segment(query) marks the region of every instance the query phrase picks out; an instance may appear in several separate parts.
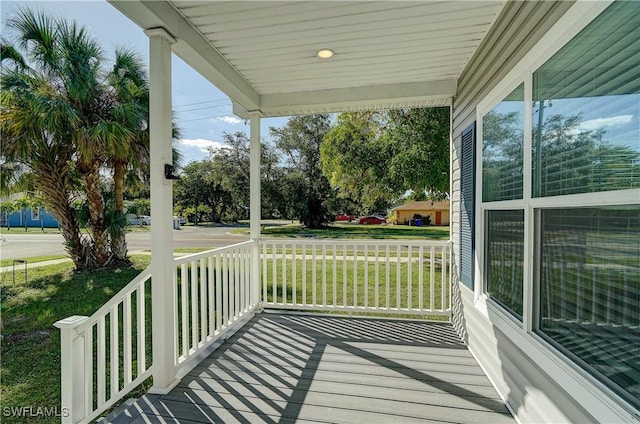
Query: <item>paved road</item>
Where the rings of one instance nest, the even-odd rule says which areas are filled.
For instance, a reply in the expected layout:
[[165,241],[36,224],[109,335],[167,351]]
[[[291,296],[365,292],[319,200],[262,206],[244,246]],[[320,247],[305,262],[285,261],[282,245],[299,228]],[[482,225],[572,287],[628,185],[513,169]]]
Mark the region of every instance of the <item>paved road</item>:
[[[0,236],[0,259],[26,259],[30,257],[50,255],[65,255],[63,237],[59,234],[21,234],[17,232],[8,234],[4,231]],[[178,231],[173,231],[174,248],[214,248],[226,246],[248,240],[248,237],[229,234],[233,227],[195,227],[187,226]],[[129,252],[135,252],[151,249],[151,232],[134,232],[127,234],[127,239]]]

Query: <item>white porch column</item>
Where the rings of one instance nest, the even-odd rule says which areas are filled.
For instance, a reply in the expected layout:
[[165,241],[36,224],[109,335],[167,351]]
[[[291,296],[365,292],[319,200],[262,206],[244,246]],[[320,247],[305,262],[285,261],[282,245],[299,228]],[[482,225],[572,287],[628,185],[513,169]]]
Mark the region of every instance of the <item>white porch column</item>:
[[261,285],[260,266],[260,248],[258,243],[260,238],[261,228],[260,222],[261,218],[261,171],[260,173],[261,163],[260,126],[260,114],[256,112],[250,114],[250,237],[254,244],[252,250],[252,267],[251,272],[252,292],[253,302],[260,302]]
[[172,181],[165,178],[165,164],[172,164],[172,110],[171,87],[171,46],[176,40],[162,28],[153,28],[145,31],[150,43],[150,116],[149,120],[150,140],[151,216],[152,313],[153,369],[154,384],[150,392],[157,393],[166,393],[178,383],[175,377],[175,338],[176,330],[175,307],[175,294],[173,286],[173,261],[172,212],[173,208],[172,189]]

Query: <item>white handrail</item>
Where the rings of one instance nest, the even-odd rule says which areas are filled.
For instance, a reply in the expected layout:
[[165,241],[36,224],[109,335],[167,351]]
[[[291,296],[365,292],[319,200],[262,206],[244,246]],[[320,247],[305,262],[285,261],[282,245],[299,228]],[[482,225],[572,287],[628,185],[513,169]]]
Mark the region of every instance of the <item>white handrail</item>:
[[409,240],[351,240],[311,239],[261,239],[262,281],[263,286],[262,295],[264,305],[271,308],[417,315],[449,316],[451,311],[450,296],[451,243],[447,241]]

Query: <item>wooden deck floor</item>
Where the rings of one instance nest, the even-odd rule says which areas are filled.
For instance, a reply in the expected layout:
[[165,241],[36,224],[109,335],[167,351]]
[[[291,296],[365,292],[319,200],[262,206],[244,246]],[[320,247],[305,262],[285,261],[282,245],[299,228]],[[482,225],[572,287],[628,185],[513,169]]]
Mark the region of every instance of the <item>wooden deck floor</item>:
[[421,423],[428,422],[485,423],[515,423],[513,419],[484,374],[449,324],[408,321],[333,317],[292,314],[262,313],[254,318],[188,374],[175,389],[165,395],[146,396],[129,408],[114,421],[120,423],[155,423],[159,422],[184,423],[236,422],[251,423]]

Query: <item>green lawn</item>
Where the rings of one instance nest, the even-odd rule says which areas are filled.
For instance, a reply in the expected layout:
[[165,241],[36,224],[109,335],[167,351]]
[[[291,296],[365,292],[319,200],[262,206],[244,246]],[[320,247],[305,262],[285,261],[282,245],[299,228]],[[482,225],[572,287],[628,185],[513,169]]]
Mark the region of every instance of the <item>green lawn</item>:
[[[27,259],[28,264],[34,263],[52,260],[66,259],[70,257],[66,255],[48,255],[44,256],[31,257]],[[14,261],[13,259],[5,259],[0,261],[0,268],[10,266],[12,266]],[[24,270],[24,264],[16,263],[16,273]]]
[[[17,281],[13,286],[11,272],[6,272],[0,275],[2,287],[2,316],[4,327],[0,352],[2,359],[0,370],[2,398],[2,407],[60,407],[60,332],[52,325],[57,321],[72,315],[90,315],[106,302],[148,265],[151,257],[142,255],[132,257],[134,267],[116,272],[112,270],[76,273],[71,262],[29,270],[28,281]],[[41,416],[32,418],[3,416],[2,423],[26,423],[59,422],[59,419],[44,420]]]
[[[290,224],[281,226],[263,227],[262,234],[265,237],[306,237],[329,238],[360,239],[414,239],[449,240],[449,226],[440,227],[430,226],[419,227],[396,225],[370,225],[348,224],[334,224],[322,229],[309,229],[297,224]],[[239,228],[232,232],[239,234],[249,234],[248,228]]]

